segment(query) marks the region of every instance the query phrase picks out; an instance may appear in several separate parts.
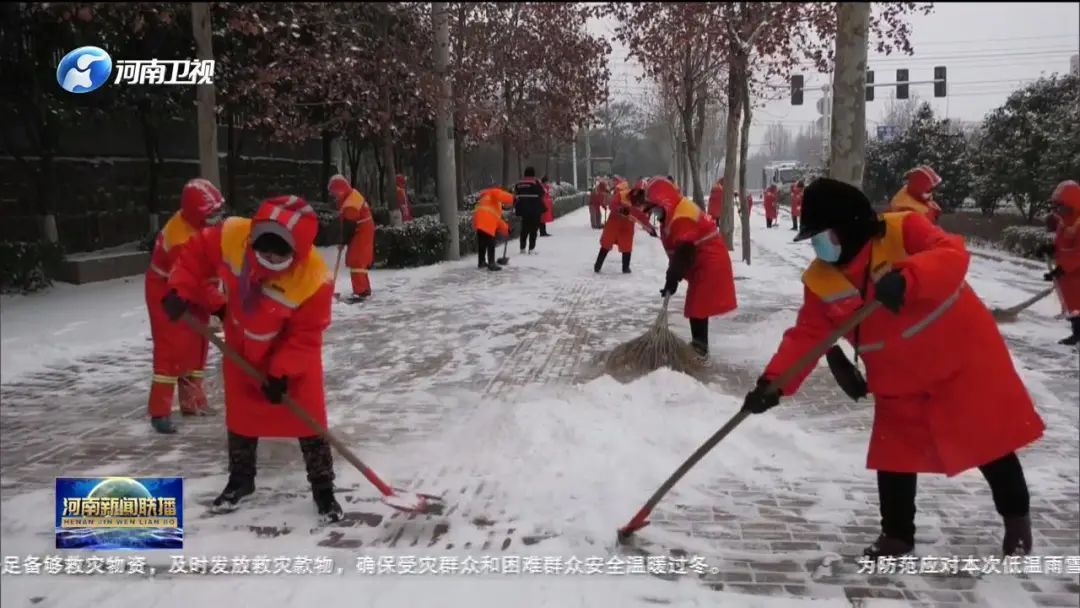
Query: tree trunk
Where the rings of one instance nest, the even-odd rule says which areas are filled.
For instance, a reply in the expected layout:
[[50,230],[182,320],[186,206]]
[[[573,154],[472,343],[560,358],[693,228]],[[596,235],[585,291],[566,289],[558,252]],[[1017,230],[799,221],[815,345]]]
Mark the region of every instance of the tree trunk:
[[502,137],[502,156],[501,179],[501,183],[503,187],[508,187],[510,184],[510,162],[511,148],[510,144],[509,133],[504,130]]
[[[197,85],[198,129],[198,136],[200,167],[200,174],[216,186],[221,187],[218,153],[215,90],[214,84]],[[201,60],[213,60],[210,3],[194,2],[190,5],[197,58]]]
[[865,85],[870,3],[837,3],[836,59],[832,90],[833,104],[831,126],[829,174],[833,178],[861,188],[865,161],[866,130],[865,125]]
[[331,163],[333,134],[328,131],[321,132],[321,180],[319,185],[314,191],[320,194],[327,191],[328,184],[332,175],[331,170]]
[[[740,136],[739,176],[740,200],[745,200],[747,187],[746,179],[749,133],[752,117],[752,109],[750,105],[749,86],[748,79],[743,81],[741,87],[743,116]],[[746,214],[748,219],[742,223],[741,233],[742,251],[742,258],[747,265],[751,265],[751,246],[749,212],[749,208]],[[742,76],[747,77],[748,73],[744,71]]]
[[159,185],[159,167],[158,158],[157,131],[151,119],[148,100],[143,100],[138,105],[138,111],[144,146],[144,150],[147,161],[147,186],[146,207],[148,214],[148,227],[151,232],[155,232],[160,228],[158,215]]
[[238,171],[237,135],[235,126],[236,118],[231,108],[227,115],[226,145],[227,149],[226,162],[226,168],[225,191],[226,199],[234,208],[238,201],[236,194],[237,171]]
[[465,183],[464,152],[461,138],[463,134],[460,130],[456,128],[457,122],[455,118],[455,133],[454,144],[455,166],[455,179],[457,198],[457,204],[459,209],[463,208],[466,194]]
[[372,152],[374,161],[376,166],[378,198],[377,199],[385,204],[386,199],[385,188],[386,179],[385,174],[386,167],[384,166],[382,152],[380,144],[381,139],[372,138]]
[[396,175],[393,140],[389,127],[385,126],[383,133],[382,141],[383,171],[383,203],[389,211],[392,226],[399,226],[403,224],[403,219],[397,206],[396,193]]
[[449,71],[449,47],[450,41],[448,3],[432,3],[432,13],[435,32],[435,68],[440,80],[441,90],[437,99],[436,110],[437,189],[441,220],[448,229],[450,238],[445,252],[445,260],[456,260],[460,258],[460,246],[456,179],[454,137],[454,125],[450,106],[452,98],[452,87]]
[[725,135],[724,197],[721,221],[721,232],[729,251],[733,251],[734,213],[738,208],[743,224],[747,224],[742,202],[737,196],[735,187],[740,129],[742,97],[739,91],[739,76],[740,72],[738,59],[733,52],[729,62],[727,125]]

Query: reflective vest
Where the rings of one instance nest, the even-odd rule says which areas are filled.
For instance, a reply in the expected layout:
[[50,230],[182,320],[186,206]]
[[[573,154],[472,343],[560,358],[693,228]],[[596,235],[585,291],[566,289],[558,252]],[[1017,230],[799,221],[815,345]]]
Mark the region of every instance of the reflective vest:
[[182,216],[180,212],[176,212],[170,219],[161,231],[156,241],[149,268],[150,272],[167,280],[171,269],[173,257],[169,254],[171,250],[183,244],[198,232]]
[[[321,256],[313,251],[305,259],[296,261],[289,269],[265,281],[262,287],[262,294],[287,308],[294,310],[318,291],[330,278],[329,270]],[[251,220],[247,218],[231,217],[224,221],[221,241],[222,259],[236,280],[240,279],[251,230]]]
[[941,209],[935,202],[931,200],[924,203],[914,198],[904,187],[894,196],[890,203],[890,210],[894,212],[913,211],[922,214],[932,221],[936,221],[937,217],[940,213]]
[[365,199],[357,190],[353,189],[343,202],[341,208],[342,215],[351,221],[355,221],[359,224],[373,221],[370,209]]
[[[827,305],[843,310],[854,310],[853,306],[863,305],[863,297],[859,290],[842,271],[831,264],[815,259],[804,273],[802,279],[805,286]],[[881,215],[886,225],[885,235],[872,241],[871,257],[868,261],[870,268],[870,280],[875,282],[891,270],[895,263],[908,257],[903,238],[903,221],[908,212],[890,212]],[[966,283],[962,283],[956,291],[923,317],[900,332],[901,339],[908,339],[924,329],[948,310],[958,299]],[[857,351],[862,353],[880,350],[888,346],[884,341],[856,345]]]
[[715,220],[690,199],[683,197],[675,207],[669,218],[665,220],[662,236],[665,248],[669,256],[675,252],[675,245],[670,242],[670,236],[671,228],[675,221],[685,219],[693,222],[697,230],[692,244],[696,247],[720,236]]

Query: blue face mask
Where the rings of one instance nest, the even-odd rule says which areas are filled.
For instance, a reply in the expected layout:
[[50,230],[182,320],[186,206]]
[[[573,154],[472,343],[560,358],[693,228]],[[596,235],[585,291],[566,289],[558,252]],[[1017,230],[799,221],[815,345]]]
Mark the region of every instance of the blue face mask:
[[811,243],[818,258],[829,263],[834,263],[840,258],[841,252],[841,246],[835,243],[833,233],[830,229],[812,236]]

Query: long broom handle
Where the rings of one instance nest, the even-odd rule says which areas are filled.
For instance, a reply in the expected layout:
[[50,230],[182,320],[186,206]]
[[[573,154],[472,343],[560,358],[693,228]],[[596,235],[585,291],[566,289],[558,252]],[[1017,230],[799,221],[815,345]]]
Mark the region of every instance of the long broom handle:
[[1002,311],[1003,312],[1010,315],[1021,312],[1047,296],[1051,293],[1055,291],[1056,287],[1052,286],[1040,292],[1028,299],[1012,307],[1007,308]]
[[344,238],[344,219],[342,216],[339,220],[339,242],[336,262],[335,264],[333,278],[333,285],[336,285],[339,270],[343,252],[345,247]]
[[[748,411],[740,410],[729,421],[694,452],[663,484],[649,499],[626,527],[631,531],[641,527],[653,509],[672,487],[713,448],[743,421],[749,415]],[[792,380],[808,366],[818,359],[841,338],[851,331],[879,308],[882,304],[875,300],[863,306],[851,317],[834,330],[773,380],[769,384],[766,390],[777,391]]]
[[[384,482],[351,451],[341,440],[328,429],[324,427],[287,394],[283,394],[283,403],[291,412],[305,422],[306,425],[330,443],[344,458],[358,470],[385,496],[394,496],[394,490]],[[266,382],[266,376],[255,368],[217,336],[204,324],[185,312],[183,316],[184,321],[194,330],[211,342],[229,359],[252,377],[262,383]]]

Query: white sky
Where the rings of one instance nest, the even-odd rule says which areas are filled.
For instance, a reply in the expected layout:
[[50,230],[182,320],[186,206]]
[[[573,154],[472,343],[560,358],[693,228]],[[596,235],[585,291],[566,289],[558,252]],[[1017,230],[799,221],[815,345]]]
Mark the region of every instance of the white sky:
[[[895,69],[907,67],[911,81],[932,79],[934,66],[943,65],[948,69],[949,93],[946,98],[934,98],[931,84],[910,86],[912,95],[930,102],[937,114],[965,121],[978,121],[990,110],[1000,105],[1011,91],[1042,75],[1069,70],[1069,58],[1080,48],[1080,3],[1006,3],[959,2],[935,4],[934,13],[911,17],[914,55],[870,56],[869,64],[877,82],[895,82]],[[751,133],[751,146],[761,145],[766,127],[779,122],[792,131],[811,125],[818,116],[816,105],[821,85],[829,82],[829,76],[809,71],[804,74],[808,89],[802,106],[791,106],[789,94],[756,108]],[[611,88],[613,99],[639,99],[648,93],[648,84],[635,81],[641,68],[626,60],[626,49],[613,40],[611,23],[596,23],[594,30],[606,34],[613,46]],[[895,92],[895,87],[878,87],[874,101],[867,104],[867,123],[872,135]]]

